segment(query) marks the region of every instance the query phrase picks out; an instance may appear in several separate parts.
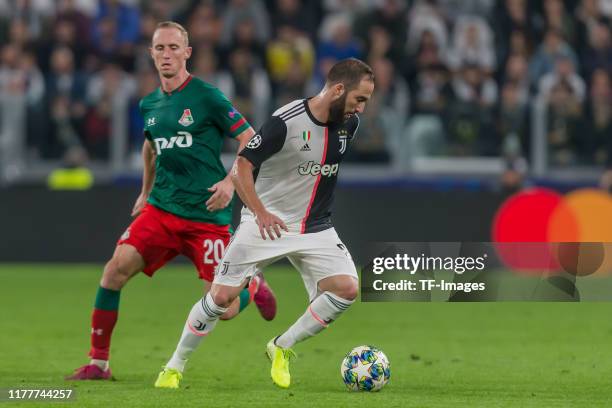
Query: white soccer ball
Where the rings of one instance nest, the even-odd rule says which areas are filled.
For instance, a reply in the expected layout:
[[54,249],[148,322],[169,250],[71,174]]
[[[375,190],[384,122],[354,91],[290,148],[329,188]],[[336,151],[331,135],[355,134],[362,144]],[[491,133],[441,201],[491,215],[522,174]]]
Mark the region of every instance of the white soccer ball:
[[386,355],[380,350],[375,347],[366,345],[356,347],[348,353],[342,362],[340,370],[342,378],[345,384],[350,391],[368,391],[372,392],[381,390],[386,385],[390,378],[390,363]]

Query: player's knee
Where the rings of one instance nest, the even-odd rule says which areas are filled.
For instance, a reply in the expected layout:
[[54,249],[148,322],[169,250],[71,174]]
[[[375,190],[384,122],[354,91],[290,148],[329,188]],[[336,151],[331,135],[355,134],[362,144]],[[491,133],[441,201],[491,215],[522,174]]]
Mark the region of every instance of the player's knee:
[[211,290],[211,295],[214,303],[219,306],[225,308],[229,307],[231,304],[233,300],[230,293],[226,291],[220,290]]
[[357,298],[359,292],[358,285],[356,279],[348,278],[343,284],[339,286],[335,292],[336,295],[344,299],[349,300],[353,300]]
[[115,260],[111,259],[105,266],[102,277],[100,285],[108,289],[119,290],[124,286],[125,282],[121,277],[118,271]]
[[127,266],[116,257],[114,257],[105,265],[102,281],[102,286],[109,289],[118,290],[122,288],[127,282],[131,276],[131,272]]

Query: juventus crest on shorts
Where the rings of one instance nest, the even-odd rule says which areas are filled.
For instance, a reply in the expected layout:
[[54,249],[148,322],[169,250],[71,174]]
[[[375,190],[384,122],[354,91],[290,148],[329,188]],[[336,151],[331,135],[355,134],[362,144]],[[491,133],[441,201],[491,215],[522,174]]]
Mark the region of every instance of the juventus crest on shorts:
[[[358,115],[353,115],[343,123],[327,124],[319,122],[311,113],[306,98],[292,102],[277,110],[239,154],[249,160],[257,168],[255,188],[258,195],[269,212],[278,216],[286,223],[290,230],[305,233],[318,232],[332,227],[330,217],[334,191],[341,161],[346,153],[348,145],[356,133],[359,123]],[[245,208],[242,215],[252,216],[251,212]]]

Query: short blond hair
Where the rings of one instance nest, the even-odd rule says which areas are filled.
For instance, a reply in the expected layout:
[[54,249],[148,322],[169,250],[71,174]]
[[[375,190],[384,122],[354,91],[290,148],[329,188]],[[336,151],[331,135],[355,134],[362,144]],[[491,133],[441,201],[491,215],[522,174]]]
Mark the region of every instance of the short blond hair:
[[162,21],[157,24],[155,32],[156,30],[163,28],[174,28],[178,30],[179,30],[185,41],[185,45],[189,47],[189,38],[187,30],[180,24],[176,22],[172,21]]

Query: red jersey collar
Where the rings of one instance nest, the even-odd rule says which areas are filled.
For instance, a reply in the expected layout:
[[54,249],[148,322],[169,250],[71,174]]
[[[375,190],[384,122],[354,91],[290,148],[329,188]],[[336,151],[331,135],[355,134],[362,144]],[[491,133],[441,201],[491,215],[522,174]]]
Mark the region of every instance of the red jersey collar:
[[162,92],[167,95],[169,96],[175,93],[182,91],[192,79],[194,77],[190,74],[189,74],[185,81],[177,88],[172,91],[167,92],[162,89]]

